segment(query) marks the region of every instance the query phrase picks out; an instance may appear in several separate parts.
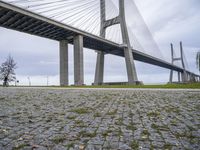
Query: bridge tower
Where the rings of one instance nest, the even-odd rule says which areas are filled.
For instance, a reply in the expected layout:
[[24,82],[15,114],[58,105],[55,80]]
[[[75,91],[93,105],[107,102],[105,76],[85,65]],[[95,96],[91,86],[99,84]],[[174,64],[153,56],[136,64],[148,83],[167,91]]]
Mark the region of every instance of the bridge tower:
[[[185,66],[183,58],[183,49],[182,42],[180,42],[180,57],[175,57],[174,55],[174,51],[173,44],[171,44],[171,51],[172,63],[173,65],[175,61],[181,61],[182,66],[184,71],[182,72],[178,72],[178,82],[181,82],[182,79],[182,82],[186,82],[188,81],[188,77],[186,76],[188,76],[185,69]],[[170,71],[170,76],[169,83],[172,83],[173,81],[173,70]]]
[[[120,24],[122,36],[124,53],[126,65],[128,79],[128,83],[131,84],[135,84],[138,80],[135,67],[132,51],[128,34],[128,32],[125,17],[125,13],[124,0],[119,0],[119,14],[117,17],[107,20],[106,19],[106,13],[105,0],[100,0],[100,10],[101,14],[100,20],[101,18],[100,32],[100,36],[104,38],[105,38],[106,34],[106,28],[116,24]],[[103,83],[104,67],[104,60],[105,54],[106,53],[98,51],[100,52],[97,52],[97,58],[95,75],[95,79],[94,83],[95,85],[99,85]]]

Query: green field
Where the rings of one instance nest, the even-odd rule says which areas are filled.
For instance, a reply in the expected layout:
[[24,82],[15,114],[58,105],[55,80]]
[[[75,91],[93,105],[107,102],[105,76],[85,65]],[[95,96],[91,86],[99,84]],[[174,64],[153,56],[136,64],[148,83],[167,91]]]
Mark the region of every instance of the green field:
[[[158,85],[160,84],[155,85],[157,84],[147,85],[104,85],[96,86],[92,85],[78,86],[72,86],[74,85],[62,87],[58,86],[31,86],[32,87],[39,87],[56,88],[153,88],[170,89],[200,89],[200,83],[186,83],[184,84],[162,84]],[[29,86],[16,86],[19,87],[28,87],[26,88],[31,87]],[[9,86],[12,87],[16,87],[14,86]],[[1,84],[0,87],[2,86]]]
[[[78,86],[78,88],[156,88],[171,89],[200,89],[200,83],[188,83],[186,84],[171,84],[155,85],[109,85],[93,86]],[[67,86],[69,87],[65,87],[68,88],[77,88],[77,86]]]

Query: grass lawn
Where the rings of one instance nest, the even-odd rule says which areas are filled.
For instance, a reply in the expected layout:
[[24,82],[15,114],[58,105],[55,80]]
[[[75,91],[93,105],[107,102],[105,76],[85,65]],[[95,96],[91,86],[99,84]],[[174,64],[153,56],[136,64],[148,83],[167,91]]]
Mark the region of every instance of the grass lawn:
[[[95,86],[91,85],[79,86],[67,86],[63,87],[57,86],[30,86],[33,87],[39,87],[56,88],[154,88],[171,89],[200,89],[200,82],[198,83],[192,83],[178,84],[172,83],[174,84],[169,84],[153,85],[103,85]],[[16,86],[19,87],[31,87],[29,86]],[[14,86],[9,86],[12,87],[16,87]]]
[[171,84],[155,85],[109,85],[93,86],[69,86],[65,88],[73,88],[71,87],[76,88],[161,88],[166,89],[164,88],[169,89],[200,89],[200,83],[189,83],[185,84]]

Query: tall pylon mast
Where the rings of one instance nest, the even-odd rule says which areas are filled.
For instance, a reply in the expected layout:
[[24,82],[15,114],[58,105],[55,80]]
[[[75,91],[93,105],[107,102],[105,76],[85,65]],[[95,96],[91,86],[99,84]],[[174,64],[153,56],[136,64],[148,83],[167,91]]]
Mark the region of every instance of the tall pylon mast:
[[[128,79],[128,83],[131,84],[135,84],[138,80],[136,72],[132,50],[130,43],[127,27],[126,23],[125,14],[125,7],[124,0],[119,0],[119,14],[117,17],[107,20],[106,19],[106,7],[105,0],[100,0],[101,18],[100,32],[100,36],[104,38],[105,38],[106,34],[106,28],[107,28],[116,24],[120,24],[122,36],[124,53],[126,65]],[[98,52],[97,55],[97,59],[95,75],[95,79],[94,84],[97,85],[102,84],[103,82],[104,61],[104,52]]]
[[[171,51],[172,63],[173,65],[175,61],[181,61],[182,66],[184,71],[182,73],[178,72],[178,82],[181,82],[180,79],[180,73],[181,75],[182,82],[186,82],[188,81],[187,74],[185,68],[185,66],[183,56],[183,49],[182,42],[180,42],[180,57],[175,57],[174,55],[174,51],[173,44],[171,44]],[[173,70],[171,70],[170,73],[170,77],[169,82],[172,83],[173,81]]]

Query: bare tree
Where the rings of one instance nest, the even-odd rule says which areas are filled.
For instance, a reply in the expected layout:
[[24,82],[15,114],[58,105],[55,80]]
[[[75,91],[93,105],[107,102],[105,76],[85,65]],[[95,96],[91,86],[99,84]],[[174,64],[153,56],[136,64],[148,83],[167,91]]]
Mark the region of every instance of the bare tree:
[[16,80],[14,79],[16,79],[14,70],[17,68],[16,63],[14,61],[13,57],[12,57],[9,55],[6,61],[3,63],[2,64],[0,67],[0,80],[4,81],[3,82],[3,86],[8,86],[8,83],[14,81]]
[[198,53],[197,51],[196,60],[196,65],[199,71],[200,71],[200,50]]

